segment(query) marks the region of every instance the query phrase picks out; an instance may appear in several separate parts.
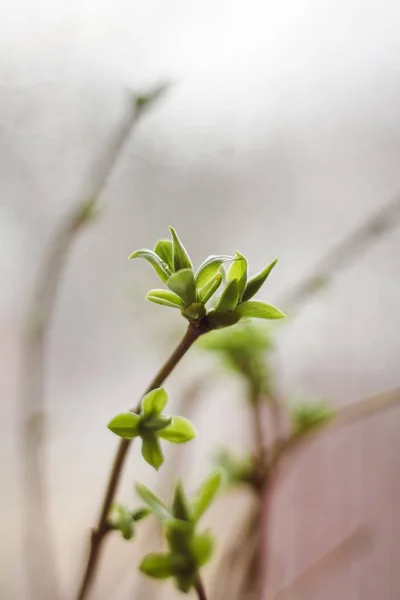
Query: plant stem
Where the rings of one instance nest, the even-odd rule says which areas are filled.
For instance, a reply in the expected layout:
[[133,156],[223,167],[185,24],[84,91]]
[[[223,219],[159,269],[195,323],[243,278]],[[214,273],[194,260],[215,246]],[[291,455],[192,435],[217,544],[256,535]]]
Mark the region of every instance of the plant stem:
[[[103,501],[97,526],[92,532],[91,537],[90,550],[86,566],[77,597],[77,600],[83,600],[86,598],[94,579],[97,567],[103,540],[110,529],[108,525],[108,518],[111,506],[114,500],[117,488],[132,440],[122,439],[119,444],[111,471],[110,476]],[[209,330],[208,324],[201,326],[196,326],[190,323],[187,330],[181,341],[144,392],[143,396],[152,390],[161,386],[164,381],[193,344],[199,336],[203,334]],[[141,400],[138,404],[131,412],[139,413],[141,408]]]
[[45,398],[44,389],[46,370],[46,344],[56,303],[58,290],[64,271],[68,255],[77,235],[92,219],[96,205],[94,200],[103,190],[137,119],[135,107],[133,106],[110,146],[99,158],[100,175],[94,183],[91,200],[82,202],[68,214],[60,229],[56,233],[45,258],[37,279],[35,291],[28,307],[28,316],[24,338],[22,378],[20,403],[21,417],[22,494],[25,504],[23,508],[24,528],[24,550],[27,569],[28,592],[30,597],[40,600],[48,599],[55,600],[60,599],[60,594],[55,562],[44,471],[45,460],[44,449],[46,438],[45,433],[44,412]]
[[254,465],[258,474],[263,467],[265,448],[265,440],[263,406],[263,399],[258,390],[250,392],[253,436],[254,436],[255,456]]
[[69,215],[55,236],[38,278],[35,292],[29,306],[25,334],[20,405],[22,426],[21,431],[22,480],[24,504],[23,516],[24,520],[24,549],[27,571],[28,593],[34,598],[41,599],[46,598],[59,599],[60,595],[49,514],[44,472],[44,454],[45,434],[44,411],[44,388],[46,369],[45,349],[56,302],[58,289],[64,270],[68,253],[78,233],[86,224],[88,219],[84,218],[84,210],[90,205],[84,202]]
[[204,586],[201,579],[199,578],[196,583],[195,588],[198,598],[198,600],[207,600],[207,597]]
[[348,267],[357,255],[361,254],[372,243],[399,225],[400,219],[400,196],[398,192],[388,203],[381,208],[360,226],[355,228],[348,236],[337,244],[314,268],[310,275],[304,278],[287,293],[278,299],[278,305],[290,310],[297,309],[329,281],[334,274],[344,267]]

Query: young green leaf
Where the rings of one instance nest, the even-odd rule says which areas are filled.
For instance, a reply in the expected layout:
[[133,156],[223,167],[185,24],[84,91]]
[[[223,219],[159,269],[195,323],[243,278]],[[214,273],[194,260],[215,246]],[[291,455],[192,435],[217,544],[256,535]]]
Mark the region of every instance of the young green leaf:
[[154,251],[161,259],[164,262],[168,265],[172,272],[174,271],[173,262],[173,245],[171,240],[159,240],[155,246]]
[[151,514],[151,513],[150,509],[149,509],[145,507],[137,509],[132,513],[132,518],[134,522],[137,522],[142,520]]
[[211,324],[217,329],[227,327],[236,323],[239,321],[240,317],[233,312],[221,312],[214,310],[208,312],[207,316]]
[[200,567],[207,563],[211,558],[213,552],[214,546],[214,538],[211,533],[207,532],[203,532],[205,533],[198,534],[194,536],[191,542],[191,552],[195,560],[197,567]]
[[163,97],[171,85],[168,83],[161,83],[155,87],[139,94],[134,96],[134,105],[136,112],[136,120],[149,110]]
[[218,289],[222,282],[222,274],[218,271],[214,278],[210,280],[208,284],[207,284],[197,292],[199,301],[205,304],[213,295]]
[[242,301],[245,302],[251,298],[257,293],[264,283],[272,270],[278,262],[278,259],[276,259],[265,268],[265,269],[255,276],[248,281],[246,288],[243,295]]
[[178,416],[174,416],[172,419],[172,423],[166,428],[158,432],[159,437],[173,443],[184,443],[189,441],[194,438],[197,434],[196,430],[192,423],[187,419],[183,417]]
[[145,461],[150,465],[157,471],[164,461],[163,455],[157,435],[158,434],[152,433],[147,433],[144,435],[142,435],[142,455]]
[[126,439],[130,439],[135,437],[139,435],[139,426],[140,418],[137,414],[130,412],[125,412],[127,413],[122,413],[116,416],[109,422],[107,426],[112,432],[121,437]]
[[179,238],[174,228],[170,226],[170,231],[172,236],[173,254],[173,263],[174,271],[178,271],[182,269],[192,269],[193,265],[187,252]]
[[153,267],[157,274],[163,282],[166,282],[170,276],[171,276],[172,272],[167,263],[161,260],[161,258],[154,252],[150,250],[146,249],[142,249],[134,252],[129,256],[129,259],[139,258],[143,258],[147,260]]
[[194,528],[193,524],[187,521],[175,518],[172,518],[165,521],[165,537],[172,552],[188,556],[190,549],[190,543],[193,536]]
[[168,395],[164,387],[160,387],[153,390],[148,393],[143,397],[142,402],[142,410],[145,417],[153,417],[159,415],[162,411],[167,403],[168,399]]
[[324,425],[333,419],[335,415],[330,406],[325,403],[322,402],[318,403],[304,403],[296,405],[292,408],[291,414],[294,432],[298,435],[301,434],[306,434]]
[[188,593],[192,589],[195,584],[196,578],[196,574],[178,573],[180,574],[176,576],[176,584],[178,589],[183,593]]
[[170,425],[172,421],[172,417],[170,417],[163,415],[158,415],[150,418],[149,419],[145,418],[141,421],[140,426],[140,431],[155,432],[161,431]]
[[204,287],[213,280],[223,262],[236,260],[233,256],[222,255],[214,255],[210,256],[201,264],[196,273],[196,286],[198,290]]
[[221,483],[221,473],[218,471],[214,471],[204,482],[199,489],[193,502],[192,511],[193,518],[196,523],[208,508],[214,499],[217,493]]
[[166,505],[162,502],[163,501],[159,498],[144,485],[140,483],[136,483],[136,490],[138,494],[141,498],[151,509],[154,515],[158,517],[161,520],[172,518],[172,514]]
[[237,280],[232,280],[227,283],[225,288],[220,297],[216,307],[217,312],[223,312],[232,311],[236,306],[238,302],[239,298],[239,288]]
[[166,283],[169,288],[183,300],[186,307],[196,301],[196,290],[193,271],[189,269],[183,269],[175,273],[170,277]]
[[171,553],[153,553],[144,557],[139,567],[140,571],[151,577],[158,579],[165,579],[175,575],[176,571],[176,561]]
[[236,260],[232,264],[229,269],[227,273],[227,281],[237,280],[238,285],[239,297],[239,301],[241,300],[246,286],[247,278],[247,260],[240,252],[236,252]]
[[275,307],[258,301],[249,301],[241,304],[234,310],[235,314],[241,318],[245,317],[248,318],[275,319],[285,318],[287,316]]
[[182,485],[179,480],[175,487],[172,505],[172,511],[175,518],[185,521],[190,521],[190,508],[184,491]]
[[133,519],[132,514],[128,511],[122,506],[118,506],[118,520],[117,524],[118,528],[121,532],[124,539],[128,540],[133,537]]
[[146,298],[150,301],[154,303],[170,307],[181,309],[184,307],[184,303],[180,297],[172,291],[168,290],[159,289],[155,289],[148,292]]

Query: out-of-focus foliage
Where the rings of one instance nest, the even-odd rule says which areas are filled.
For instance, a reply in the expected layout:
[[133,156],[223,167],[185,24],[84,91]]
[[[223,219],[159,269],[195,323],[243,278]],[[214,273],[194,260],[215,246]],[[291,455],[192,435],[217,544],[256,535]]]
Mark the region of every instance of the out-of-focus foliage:
[[219,355],[223,365],[229,369],[234,371],[246,380],[253,391],[267,394],[270,386],[270,370],[268,366],[268,359],[274,347],[271,332],[261,325],[251,322],[246,322],[237,325],[229,329],[211,332],[198,342],[199,347]]
[[327,403],[328,402],[320,402],[316,403],[308,402],[302,402],[291,407],[291,417],[293,429],[293,433],[296,435],[306,434],[325,424],[334,418],[335,413]]
[[240,458],[224,448],[217,453],[215,457],[215,464],[224,474],[224,480],[227,488],[236,486],[236,485],[241,483],[246,484],[253,484],[254,480],[254,462],[249,454]]
[[112,529],[120,531],[124,539],[129,540],[134,536],[135,532],[134,524],[137,522],[142,520],[148,516],[151,511],[147,508],[140,508],[133,511],[130,510],[122,504],[116,504],[112,510],[109,519],[109,524]]
[[142,484],[137,484],[137,491],[140,496],[148,505],[155,516],[162,521],[165,538],[169,551],[162,553],[152,553],[144,557],[140,566],[141,571],[151,577],[158,579],[173,578],[180,591],[187,593],[198,583],[200,568],[210,560],[214,545],[214,538],[209,531],[197,532],[197,523],[213,501],[220,488],[221,480],[221,473],[217,471],[209,476],[200,487],[192,501],[188,500],[180,482],[176,485],[170,506],[168,506],[152,492]]

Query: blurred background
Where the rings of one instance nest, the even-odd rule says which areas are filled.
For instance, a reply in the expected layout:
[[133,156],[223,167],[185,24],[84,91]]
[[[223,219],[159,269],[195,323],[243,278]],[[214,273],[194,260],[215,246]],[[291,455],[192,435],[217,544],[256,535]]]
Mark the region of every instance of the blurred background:
[[[128,254],[168,236],[168,225],[174,225],[197,266],[209,254],[245,253],[254,274],[279,255],[280,261],[259,298],[288,310],[289,321],[275,332],[274,372],[276,389],[287,401],[327,398],[335,408],[400,387],[399,288],[400,246],[400,65],[399,2],[366,0],[262,2],[215,1],[75,2],[22,0],[0,7],[0,333],[2,357],[0,419],[1,492],[0,599],[30,599],[26,571],[24,509],[30,502],[28,489],[21,481],[21,439],[25,415],[20,391],[29,386],[24,361],[27,314],[42,266],[70,210],[100,190],[100,216],[77,235],[69,250],[46,343],[44,378],[44,441],[41,470],[47,499],[49,529],[61,598],[72,598],[84,560],[89,530],[95,521],[117,439],[105,427],[111,416],[133,405],[186,327],[179,315],[145,301],[146,290],[159,284],[147,263],[127,261]],[[396,515],[400,500],[400,410],[394,410],[313,443],[277,489],[273,502],[271,563],[264,596],[302,599],[397,600],[400,587],[400,523]],[[200,437],[181,451],[179,466],[174,451],[166,451],[166,474],[157,475],[132,451],[119,498],[134,503],[133,482],[138,479],[165,494],[173,471],[181,471],[188,489],[194,489],[208,471],[215,451],[222,445],[239,452],[251,447],[250,419],[239,380],[228,377],[206,353],[193,349],[167,382],[172,404],[177,404],[199,377],[203,383],[191,415]],[[140,553],[136,544],[109,537],[93,598],[124,599],[180,596],[170,584],[150,583],[136,572]],[[251,500],[241,489],[220,499],[209,516],[222,546],[234,536]],[[369,543],[328,563],[324,571],[299,589],[290,589],[291,582],[356,531],[367,532]],[[329,284],[297,304],[299,286],[332,251],[334,259],[327,263]],[[163,97],[135,123],[133,96],[165,82],[172,84]],[[391,214],[365,235],[358,252],[353,254],[352,235],[390,204]],[[35,598],[57,598],[45,591],[50,569],[40,573],[44,591]],[[147,551],[159,549],[159,540],[144,534]],[[347,251],[335,259],[335,249],[348,239]]]

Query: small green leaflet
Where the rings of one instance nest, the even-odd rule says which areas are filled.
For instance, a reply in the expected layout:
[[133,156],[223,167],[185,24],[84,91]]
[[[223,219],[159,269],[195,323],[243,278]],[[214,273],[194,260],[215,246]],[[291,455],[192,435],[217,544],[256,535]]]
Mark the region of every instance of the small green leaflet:
[[232,311],[236,306],[239,299],[239,291],[238,284],[237,280],[233,280],[228,282],[216,306],[216,311],[221,312]]
[[192,263],[188,254],[185,248],[179,238],[174,228],[170,225],[170,231],[172,236],[173,258],[173,263],[174,271],[178,271],[182,269],[192,269],[193,267]]
[[285,318],[287,316],[285,314],[275,307],[258,301],[249,301],[239,305],[235,310],[235,314],[241,318],[247,317],[248,318],[275,319]]
[[112,432],[121,437],[127,439],[131,439],[139,435],[139,428],[140,416],[134,413],[130,412],[125,412],[127,413],[122,413],[116,416],[111,420],[107,426]]
[[142,436],[142,455],[145,461],[157,471],[164,461],[163,453],[162,452],[157,434],[153,433],[147,433]]
[[154,252],[150,250],[146,249],[142,249],[134,252],[129,256],[129,259],[139,258],[143,258],[147,260],[151,264],[162,281],[165,282],[168,280],[172,273],[168,265]]
[[181,309],[185,306],[184,302],[178,295],[173,292],[169,290],[158,289],[154,289],[149,291],[146,296],[147,300],[157,304],[163,305],[174,308]]
[[187,419],[183,417],[179,416],[173,416],[172,419],[172,423],[167,427],[158,432],[159,437],[173,443],[184,443],[191,440],[197,435],[197,431],[191,422]]
[[172,518],[172,514],[169,510],[167,506],[163,503],[161,499],[159,498],[144,485],[140,483],[136,483],[136,490],[141,499],[150,507],[154,515],[161,519],[165,519]]
[[154,248],[154,252],[160,257],[163,262],[167,264],[172,272],[174,271],[173,262],[173,245],[171,240],[159,240]]
[[247,278],[247,260],[240,252],[236,252],[236,260],[232,264],[229,269],[227,273],[227,281],[237,280],[238,285],[239,297],[239,302],[243,295],[246,286]]
[[221,484],[222,477],[220,471],[216,471],[206,479],[199,489],[193,502],[192,511],[194,521],[198,521],[210,505],[215,497]]
[[169,278],[167,282],[167,286],[176,294],[181,298],[185,306],[189,305],[196,301],[196,291],[193,270],[188,268],[187,269],[183,269],[175,273]]
[[168,399],[168,395],[164,387],[160,387],[153,390],[146,394],[142,400],[142,411],[146,417],[159,415],[162,411],[167,403]]
[[230,256],[226,255],[212,255],[207,258],[200,266],[196,273],[195,280],[196,278],[196,285],[197,289],[201,289],[205,286],[214,278],[223,262],[234,261],[235,257]]
[[257,293],[264,283],[272,270],[278,262],[278,258],[271,263],[262,271],[248,281],[246,288],[243,295],[242,301],[245,302],[251,298]]

